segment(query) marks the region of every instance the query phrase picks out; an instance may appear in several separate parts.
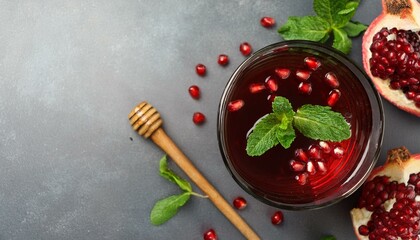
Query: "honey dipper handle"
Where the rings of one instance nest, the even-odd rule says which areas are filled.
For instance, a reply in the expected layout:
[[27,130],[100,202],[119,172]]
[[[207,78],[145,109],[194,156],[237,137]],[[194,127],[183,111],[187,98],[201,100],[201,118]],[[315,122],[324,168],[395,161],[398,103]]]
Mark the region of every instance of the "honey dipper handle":
[[231,206],[205,178],[186,156],[180,150],[162,128],[158,128],[150,137],[160,148],[170,156],[173,160],[188,176],[209,198],[213,203],[237,228],[247,239],[257,240],[260,239],[258,236],[251,228],[238,214]]

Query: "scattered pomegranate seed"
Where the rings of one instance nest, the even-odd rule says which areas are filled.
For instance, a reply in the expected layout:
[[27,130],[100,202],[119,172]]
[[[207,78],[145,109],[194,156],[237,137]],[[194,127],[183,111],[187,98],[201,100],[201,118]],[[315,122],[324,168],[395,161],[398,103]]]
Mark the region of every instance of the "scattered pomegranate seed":
[[236,197],[233,201],[233,206],[238,209],[240,210],[244,209],[247,205],[247,201],[242,197]]
[[306,65],[309,69],[314,70],[318,69],[321,65],[321,63],[317,58],[313,57],[306,57],[304,60],[304,61]]
[[271,221],[273,225],[278,225],[282,223],[284,218],[283,213],[281,211],[278,211],[274,212],[274,213],[271,218]]
[[240,110],[244,105],[245,104],[243,100],[239,99],[237,100],[236,100],[229,102],[227,107],[229,112],[234,112]]
[[275,79],[270,76],[271,77],[268,77],[265,81],[266,87],[272,92],[274,92],[278,90],[278,85]]
[[229,62],[229,58],[228,56],[224,54],[220,54],[218,57],[218,64],[224,66],[228,64]]
[[311,72],[306,70],[297,70],[296,72],[296,76],[302,81],[306,81],[311,76]]
[[200,63],[201,64],[197,64],[196,67],[196,73],[201,76],[204,76],[206,73],[206,67],[205,65]]
[[188,90],[191,97],[195,99],[199,99],[200,97],[200,90],[198,86],[194,85],[190,86]]
[[205,240],[215,240],[219,239],[217,237],[217,235],[214,229],[210,229],[208,230],[204,233],[203,238]]
[[304,150],[300,148],[298,149],[296,149],[295,152],[295,156],[300,160],[306,162],[308,161],[308,157]]
[[307,182],[308,175],[305,171],[304,173],[302,173],[298,175],[295,176],[295,180],[301,185],[305,185]]
[[204,114],[200,112],[195,112],[193,115],[193,122],[197,125],[199,125],[203,123],[206,119]]
[[337,76],[332,72],[328,72],[325,76],[324,80],[325,80],[330,87],[334,88],[338,88],[339,86],[339,82]]
[[265,84],[263,83],[253,83],[249,85],[249,89],[251,93],[257,93],[263,91],[265,88]]
[[291,160],[290,160],[289,164],[293,171],[299,172],[304,170],[306,165],[304,162],[297,161],[293,159]]
[[266,17],[261,18],[260,23],[263,27],[268,28],[270,28],[274,26],[275,24],[275,19],[271,17],[266,16]]
[[241,43],[239,49],[241,53],[245,56],[247,56],[251,54],[252,50],[252,49],[251,45],[247,42],[243,42],[242,45]]
[[312,91],[312,87],[311,83],[307,82],[301,82],[298,87],[298,89],[299,93],[307,95],[310,95]]
[[341,95],[341,93],[338,89],[334,89],[330,91],[327,101],[328,106],[332,107],[333,106],[337,103]]
[[283,68],[276,68],[275,71],[278,76],[282,79],[287,79],[290,75],[291,71],[289,69]]

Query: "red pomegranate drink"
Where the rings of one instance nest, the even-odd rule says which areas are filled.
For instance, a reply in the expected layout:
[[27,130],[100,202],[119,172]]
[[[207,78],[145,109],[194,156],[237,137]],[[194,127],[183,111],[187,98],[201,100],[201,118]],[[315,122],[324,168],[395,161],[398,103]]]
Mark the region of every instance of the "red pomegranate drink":
[[[225,163],[239,185],[259,200],[274,206],[291,209],[315,208],[331,204],[355,191],[365,179],[374,165],[378,156],[382,140],[383,126],[382,104],[371,84],[361,70],[340,53],[320,45],[303,41],[289,41],[268,46],[252,55],[235,72],[227,85],[220,104],[218,125],[220,146]],[[273,112],[273,101],[278,98],[287,99],[295,112],[306,105],[330,107],[332,111],[340,115],[349,127],[350,137],[338,142],[313,139],[296,130],[294,139],[288,148],[278,144],[256,157],[247,151],[248,141],[257,124]],[[318,127],[309,123],[308,127]]]

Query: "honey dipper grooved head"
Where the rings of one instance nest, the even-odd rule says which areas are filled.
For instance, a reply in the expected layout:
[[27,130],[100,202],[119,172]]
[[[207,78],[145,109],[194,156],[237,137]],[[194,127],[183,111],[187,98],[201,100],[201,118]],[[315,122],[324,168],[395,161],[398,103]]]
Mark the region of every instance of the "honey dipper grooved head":
[[136,106],[130,113],[128,117],[131,125],[135,131],[136,131],[142,136],[146,138],[150,137],[154,131],[161,127],[162,121],[159,114],[155,108],[146,102],[142,102]]

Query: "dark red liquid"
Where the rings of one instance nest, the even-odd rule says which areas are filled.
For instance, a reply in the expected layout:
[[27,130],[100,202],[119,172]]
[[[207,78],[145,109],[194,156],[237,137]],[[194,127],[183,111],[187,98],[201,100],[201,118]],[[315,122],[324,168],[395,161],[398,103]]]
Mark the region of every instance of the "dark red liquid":
[[[232,112],[223,111],[224,123],[220,131],[224,131],[224,139],[222,143],[225,149],[226,161],[239,184],[258,197],[268,202],[279,202],[289,204],[298,204],[311,203],[330,195],[346,181],[350,178],[353,171],[364,152],[363,148],[367,143],[370,135],[372,122],[370,101],[362,85],[354,74],[344,65],[336,62],[326,54],[290,49],[266,56],[260,63],[240,73],[236,81],[232,84],[226,97],[225,106],[230,102],[239,99],[243,100],[245,104],[240,110]],[[297,173],[291,169],[289,162],[295,158],[295,150],[299,148],[306,150],[312,144],[319,144],[317,140],[308,139],[296,131],[296,138],[289,149],[284,149],[280,144],[258,157],[251,157],[247,155],[246,150],[247,135],[254,125],[256,121],[272,111],[270,95],[282,96],[288,98],[295,110],[304,104],[327,105],[327,100],[330,92],[333,88],[325,82],[324,77],[329,72],[334,72],[338,79],[340,84],[338,88],[342,95],[332,109],[342,114],[351,127],[351,138],[340,143],[333,143],[344,148],[344,156],[339,159],[324,159],[327,169],[326,173],[310,175],[306,184],[302,185],[295,179]],[[313,72],[307,82],[311,82],[312,90],[310,95],[299,93],[298,87],[301,82],[295,75],[298,69],[311,70],[304,64],[304,59],[309,56],[313,56],[321,62],[321,66]],[[263,83],[269,77],[273,77],[278,84],[278,90],[272,93],[267,89],[257,93],[250,93],[249,86],[254,83]],[[274,70],[278,67],[292,70],[289,78],[283,79],[277,76]]]

